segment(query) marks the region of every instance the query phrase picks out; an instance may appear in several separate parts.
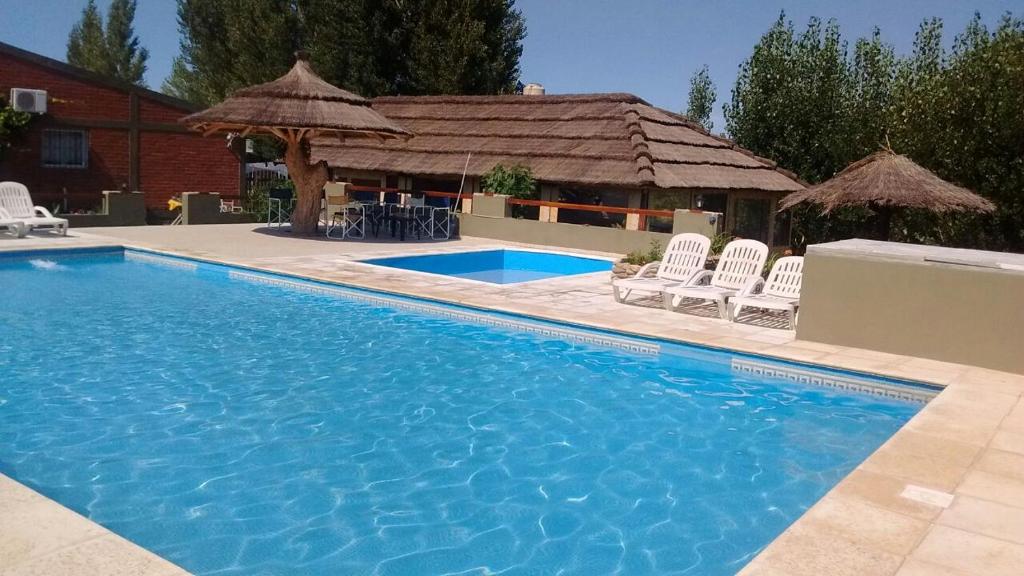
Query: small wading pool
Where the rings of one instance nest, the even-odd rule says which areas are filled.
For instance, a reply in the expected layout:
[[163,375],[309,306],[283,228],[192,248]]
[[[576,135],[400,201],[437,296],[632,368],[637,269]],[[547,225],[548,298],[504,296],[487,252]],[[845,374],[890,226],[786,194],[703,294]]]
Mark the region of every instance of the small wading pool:
[[497,284],[509,284],[562,276],[608,271],[612,268],[612,261],[564,254],[501,249],[480,251],[369,259],[360,261],[369,264],[456,277]]

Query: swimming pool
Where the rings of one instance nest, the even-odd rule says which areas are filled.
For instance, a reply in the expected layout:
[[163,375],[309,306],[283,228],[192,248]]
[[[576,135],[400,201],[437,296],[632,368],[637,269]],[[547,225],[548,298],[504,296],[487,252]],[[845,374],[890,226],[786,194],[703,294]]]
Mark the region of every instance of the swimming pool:
[[[137,252],[0,257],[0,374],[0,471],[198,574],[527,574],[732,574],[912,416],[921,403],[795,383],[785,378],[880,387],[914,396],[929,391],[793,364],[474,311]],[[59,320],[53,324],[37,322],[39,309]]]
[[380,258],[362,260],[363,263],[450,276],[497,284],[517,283],[561,276],[612,271],[612,261],[557,253],[500,249],[492,250]]

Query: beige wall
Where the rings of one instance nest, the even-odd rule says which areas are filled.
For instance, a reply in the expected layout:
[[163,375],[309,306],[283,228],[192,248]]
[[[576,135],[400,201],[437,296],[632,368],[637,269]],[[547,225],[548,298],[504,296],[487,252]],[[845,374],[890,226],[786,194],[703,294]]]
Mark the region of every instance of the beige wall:
[[142,192],[122,193],[118,191],[103,191],[103,207],[101,213],[95,214],[61,214],[60,217],[68,219],[71,227],[126,226],[145,225],[147,213],[144,194]]
[[720,213],[677,209],[674,211],[673,222],[673,233],[678,234],[688,232],[698,233],[706,236],[712,238],[717,234],[721,232],[724,219]]
[[1024,374],[1024,273],[982,267],[919,261],[912,261],[817,251],[812,247],[806,256],[797,339],[808,340],[967,364]]
[[636,250],[647,250],[653,242],[658,242],[664,248],[674,233],[694,232],[713,237],[721,221],[721,214],[708,212],[695,212],[688,210],[674,210],[673,234],[563,223],[542,217],[538,220],[512,218],[508,202],[509,196],[499,195],[474,194],[473,198],[472,213],[461,220],[461,234],[510,241],[624,254]]
[[[517,242],[622,254],[635,250],[645,250],[649,248],[651,241],[657,241],[664,247],[672,235],[642,231],[629,231],[620,229],[512,218],[489,217],[476,214],[460,214],[460,235],[470,236]],[[474,213],[477,209],[479,197],[474,202]]]

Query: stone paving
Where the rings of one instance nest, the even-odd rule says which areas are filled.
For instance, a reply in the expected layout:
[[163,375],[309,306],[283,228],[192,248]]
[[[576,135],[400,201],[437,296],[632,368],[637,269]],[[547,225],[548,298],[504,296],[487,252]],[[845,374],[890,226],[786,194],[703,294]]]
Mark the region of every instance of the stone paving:
[[[788,576],[833,575],[1018,574],[1024,562],[1024,376],[974,367],[798,340],[782,326],[782,318],[746,316],[738,324],[721,320],[710,306],[696,306],[683,313],[665,311],[651,298],[621,305],[612,300],[607,274],[594,274],[495,287],[457,279],[381,268],[353,261],[374,256],[505,247],[510,245],[471,237],[449,242],[335,241],[294,238],[253,225],[113,228],[73,231],[71,237],[0,238],[0,250],[116,244],[144,248],[396,293],[534,316],[634,334],[700,344],[938,384],[947,387],[914,418],[763,551],[740,573]],[[0,563],[0,575],[19,573],[74,574],[94,573],[169,574],[181,570],[0,475],[0,530],[14,546],[15,563]],[[25,498],[33,501],[32,524],[6,525]],[[0,558],[9,553],[0,538]],[[112,569],[116,557],[126,559]]]

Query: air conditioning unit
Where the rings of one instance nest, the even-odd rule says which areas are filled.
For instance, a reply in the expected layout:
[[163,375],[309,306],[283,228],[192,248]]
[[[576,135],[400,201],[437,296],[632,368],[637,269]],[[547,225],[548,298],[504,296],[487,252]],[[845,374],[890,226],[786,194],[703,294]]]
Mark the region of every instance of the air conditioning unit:
[[47,110],[47,92],[43,90],[16,88],[11,88],[11,94],[10,103],[14,110],[19,111],[37,114],[44,114]]

